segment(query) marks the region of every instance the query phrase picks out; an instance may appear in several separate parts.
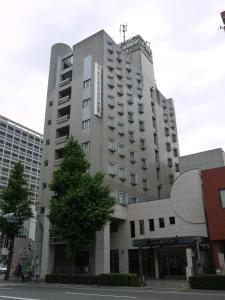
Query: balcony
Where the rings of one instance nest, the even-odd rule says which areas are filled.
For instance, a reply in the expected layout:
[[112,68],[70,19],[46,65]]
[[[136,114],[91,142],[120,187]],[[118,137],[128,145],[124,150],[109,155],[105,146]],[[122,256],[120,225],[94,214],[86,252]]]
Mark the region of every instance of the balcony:
[[71,78],[67,78],[63,80],[59,83],[60,88],[61,87],[64,86],[70,83],[71,82]]
[[140,99],[141,98],[143,97],[143,93],[142,89],[137,89],[137,95]]
[[107,60],[107,67],[112,71],[114,68],[113,61],[109,60]]
[[110,88],[114,88],[115,87],[115,83],[113,78],[109,78],[108,81],[108,85]]
[[139,83],[142,82],[143,79],[141,74],[137,73],[137,77],[136,78]]
[[123,76],[122,71],[121,69],[117,69],[116,72],[117,77],[120,79],[122,79]]
[[131,72],[131,65],[128,61],[125,66],[128,72]]
[[56,159],[54,163],[54,166],[59,166],[63,160],[63,158],[59,158],[61,159]]
[[116,58],[119,63],[123,62],[122,61],[122,57],[121,53],[117,53],[117,57]]
[[70,115],[66,115],[64,116],[63,116],[57,119],[57,124],[59,124],[67,121],[68,119],[69,121]]
[[64,97],[59,99],[58,101],[58,105],[61,105],[67,102],[71,99],[69,95],[68,95]]
[[66,143],[65,142],[67,141],[68,137],[67,135],[62,137],[56,138],[56,144]]
[[123,94],[124,96],[124,91],[122,86],[117,86],[117,91],[118,95],[122,96]]
[[127,82],[126,83],[129,88],[133,87],[132,86],[132,80],[131,79],[127,79]]

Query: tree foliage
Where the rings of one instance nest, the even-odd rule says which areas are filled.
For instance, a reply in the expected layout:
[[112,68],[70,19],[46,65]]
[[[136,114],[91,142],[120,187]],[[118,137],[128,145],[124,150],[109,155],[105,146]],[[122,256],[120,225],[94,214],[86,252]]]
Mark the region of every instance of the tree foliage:
[[52,181],[49,187],[54,193],[50,201],[49,214],[49,219],[55,230],[57,235],[63,239],[66,243],[68,248],[73,251],[76,250],[81,249],[86,246],[95,239],[95,235],[96,231],[102,230],[105,224],[109,221],[111,212],[113,212],[112,207],[114,204],[114,198],[110,196],[110,191],[108,186],[103,181],[104,174],[100,173],[96,173],[95,175],[88,174],[89,163],[85,158],[84,152],[78,143],[71,136],[65,147],[64,158],[59,168],[54,171]]
[[[8,265],[6,276],[6,280],[10,270],[14,244],[15,237],[23,226],[24,221],[32,217],[33,217],[32,211],[29,205],[28,197],[30,193],[23,172],[23,166],[21,162],[17,162],[11,172],[9,177],[7,186],[3,189],[0,195],[0,208],[1,212],[0,221],[0,230],[4,237],[6,237],[9,241],[9,252]],[[12,214],[19,219],[16,223],[9,222],[3,216],[10,213],[14,213]]]

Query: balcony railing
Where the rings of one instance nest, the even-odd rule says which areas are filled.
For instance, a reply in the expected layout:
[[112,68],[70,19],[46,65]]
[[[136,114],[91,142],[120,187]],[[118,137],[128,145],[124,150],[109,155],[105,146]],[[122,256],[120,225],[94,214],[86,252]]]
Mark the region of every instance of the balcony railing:
[[68,78],[64,80],[59,83],[60,88],[61,87],[69,83],[70,83],[71,79],[72,78]]
[[59,158],[61,159],[56,159],[54,163],[54,166],[59,166],[63,160],[63,158]]
[[64,97],[59,99],[58,102],[59,105],[63,104],[69,101],[70,100],[70,96],[69,95]]
[[69,121],[70,115],[66,115],[64,116],[63,116],[57,119],[57,124],[59,124],[67,121],[68,119]]
[[58,144],[66,142],[68,138],[67,134],[66,136],[63,136],[56,139],[56,144]]

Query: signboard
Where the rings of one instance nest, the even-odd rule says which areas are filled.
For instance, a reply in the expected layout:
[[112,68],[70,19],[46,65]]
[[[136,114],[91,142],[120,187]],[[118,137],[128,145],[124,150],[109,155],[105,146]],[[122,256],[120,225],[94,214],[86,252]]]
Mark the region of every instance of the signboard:
[[102,111],[102,69],[100,65],[96,62],[95,61],[94,68],[94,114],[99,117],[101,117]]

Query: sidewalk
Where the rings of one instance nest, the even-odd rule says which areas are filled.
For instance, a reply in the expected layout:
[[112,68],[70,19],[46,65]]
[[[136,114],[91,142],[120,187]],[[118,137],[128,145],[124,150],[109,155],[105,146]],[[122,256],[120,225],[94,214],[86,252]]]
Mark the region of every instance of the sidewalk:
[[181,289],[181,290],[185,289],[189,289],[189,285],[187,281],[183,279],[147,279],[145,282],[146,286],[144,287],[149,288],[154,288],[177,289]]

